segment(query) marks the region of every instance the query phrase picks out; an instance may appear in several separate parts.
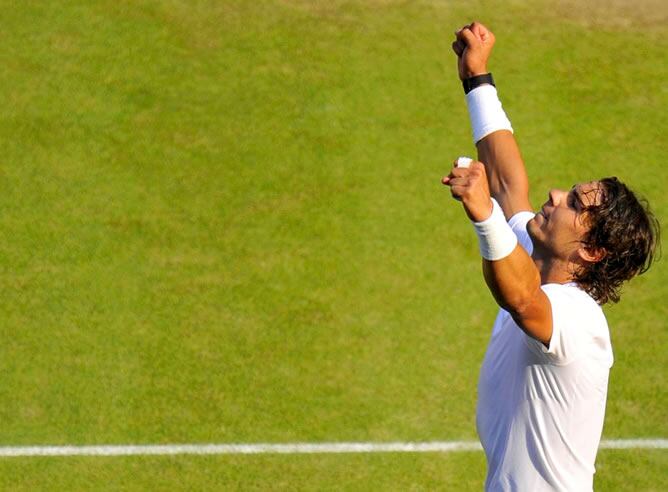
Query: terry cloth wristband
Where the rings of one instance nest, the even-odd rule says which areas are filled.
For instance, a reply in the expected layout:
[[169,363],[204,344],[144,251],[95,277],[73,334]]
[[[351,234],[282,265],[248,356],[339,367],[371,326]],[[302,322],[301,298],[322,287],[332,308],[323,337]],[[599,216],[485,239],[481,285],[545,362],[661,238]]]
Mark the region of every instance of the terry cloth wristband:
[[492,85],[482,85],[470,91],[466,96],[466,100],[473,131],[473,139],[475,144],[486,136],[498,130],[508,130],[513,133],[512,126],[503,109],[500,101],[498,97],[496,88]]
[[493,208],[491,216],[482,222],[472,222],[478,237],[480,253],[483,258],[492,261],[500,260],[511,254],[518,243],[516,236],[507,222],[503,212],[497,201],[492,197]]

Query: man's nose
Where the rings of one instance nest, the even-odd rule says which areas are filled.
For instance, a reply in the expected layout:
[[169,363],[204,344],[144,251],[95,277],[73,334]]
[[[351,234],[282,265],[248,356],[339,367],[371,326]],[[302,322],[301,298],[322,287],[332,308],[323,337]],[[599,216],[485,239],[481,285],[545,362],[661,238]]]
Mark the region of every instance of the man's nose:
[[554,206],[558,205],[563,198],[564,194],[566,193],[562,190],[556,189],[551,189],[548,194],[550,202]]

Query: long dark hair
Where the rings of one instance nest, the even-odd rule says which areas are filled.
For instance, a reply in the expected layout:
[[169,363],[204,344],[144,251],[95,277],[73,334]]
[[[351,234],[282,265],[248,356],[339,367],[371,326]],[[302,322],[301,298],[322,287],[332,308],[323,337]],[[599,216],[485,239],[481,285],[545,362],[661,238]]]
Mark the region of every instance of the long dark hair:
[[624,184],[615,177],[600,179],[603,195],[601,204],[586,207],[586,218],[590,227],[583,241],[584,246],[592,251],[603,251],[603,258],[596,262],[586,264],[574,274],[576,283],[597,301],[601,305],[610,302],[617,303],[620,298],[620,290],[623,282],[648,270],[654,260],[659,242],[660,229],[658,221],[652,213],[646,200],[640,199]]

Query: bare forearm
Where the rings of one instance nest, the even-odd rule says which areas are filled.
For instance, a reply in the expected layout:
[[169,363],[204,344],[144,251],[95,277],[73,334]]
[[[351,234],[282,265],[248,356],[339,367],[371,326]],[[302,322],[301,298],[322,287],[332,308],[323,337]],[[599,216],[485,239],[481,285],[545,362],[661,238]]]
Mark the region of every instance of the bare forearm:
[[528,195],[528,181],[525,167],[516,141],[513,135],[512,125],[504,110],[491,75],[487,70],[487,62],[495,39],[493,33],[480,24],[474,23],[457,31],[453,49],[458,57],[458,68],[459,76],[463,83],[475,143],[478,149],[478,160],[484,163],[488,174],[491,194],[500,204],[507,218],[520,211],[531,210]]
[[518,145],[512,133],[506,130],[501,130],[490,134],[477,142],[478,160],[484,163],[488,178],[490,193],[501,205],[507,218],[522,210],[530,210],[530,205],[528,201],[528,178]]
[[540,272],[525,250],[520,245],[506,220],[521,211],[532,211],[528,193],[528,180],[526,170],[509,120],[503,109],[492,78],[487,69],[487,64],[495,39],[494,34],[482,24],[475,22],[458,30],[452,48],[457,56],[459,77],[463,84],[479,161],[460,168],[457,162],[449,175],[443,178],[443,184],[449,187],[453,197],[461,201],[468,216],[474,223],[479,240],[485,279],[498,304],[510,312],[516,322],[527,334],[547,344],[552,332],[551,303],[541,288]]

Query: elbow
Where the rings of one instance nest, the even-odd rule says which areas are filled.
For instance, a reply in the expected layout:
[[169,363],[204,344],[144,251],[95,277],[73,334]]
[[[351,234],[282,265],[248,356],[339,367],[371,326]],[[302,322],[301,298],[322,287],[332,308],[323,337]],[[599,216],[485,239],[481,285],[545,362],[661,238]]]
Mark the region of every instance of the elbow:
[[539,271],[523,249],[518,246],[509,257],[497,262],[483,260],[483,273],[485,280],[497,303],[500,307],[512,314],[521,315],[531,309],[535,302],[541,298],[541,279]]
[[500,307],[514,315],[521,316],[531,309],[534,304],[540,296],[541,290],[541,286],[540,275],[536,269],[535,275],[532,276],[531,280],[519,283],[508,284],[504,286],[506,288],[493,288],[492,291],[496,300]]
[[541,291],[540,286],[540,282],[531,288],[520,291],[510,298],[505,300],[503,308],[514,316],[522,318],[526,313],[532,309],[539,297]]
[[535,302],[537,298],[537,292],[533,295],[528,295],[525,297],[516,301],[513,305],[509,305],[506,310],[511,313],[513,317],[517,317],[521,318],[525,317],[526,313],[530,311]]

